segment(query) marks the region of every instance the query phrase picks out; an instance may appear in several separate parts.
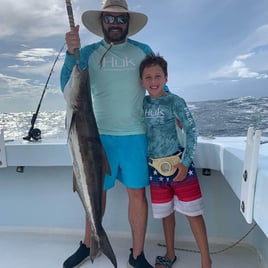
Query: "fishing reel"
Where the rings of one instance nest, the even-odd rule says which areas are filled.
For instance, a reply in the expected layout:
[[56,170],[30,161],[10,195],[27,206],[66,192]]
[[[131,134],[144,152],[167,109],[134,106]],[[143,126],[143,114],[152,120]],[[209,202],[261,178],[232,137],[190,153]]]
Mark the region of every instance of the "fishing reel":
[[31,141],[29,140],[33,139],[35,141],[37,141],[41,139],[41,130],[38,128],[31,128],[28,133],[28,136],[22,138],[25,140]]

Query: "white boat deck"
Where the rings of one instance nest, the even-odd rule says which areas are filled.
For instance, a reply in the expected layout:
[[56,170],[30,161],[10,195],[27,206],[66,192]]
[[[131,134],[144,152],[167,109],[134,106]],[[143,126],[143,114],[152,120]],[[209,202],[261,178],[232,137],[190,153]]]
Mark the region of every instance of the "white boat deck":
[[[36,231],[21,231],[9,229],[0,229],[0,248],[1,256],[0,267],[11,268],[15,267],[26,268],[57,268],[62,267],[63,261],[77,249],[82,236],[82,232],[69,233]],[[222,253],[212,255],[213,267],[218,268],[236,268],[240,267],[247,268],[263,268],[261,260],[255,249],[245,245],[241,244]],[[118,261],[118,268],[127,268],[126,264],[129,254],[129,249],[131,245],[131,240],[125,236],[118,236],[110,235],[110,240]],[[175,268],[196,268],[200,267],[200,257],[199,253],[181,251],[177,251],[178,261],[172,266]],[[165,248],[157,246],[157,243],[162,241],[149,238],[146,240],[145,253],[148,260],[152,265],[156,256],[161,255],[165,252]],[[90,260],[83,264],[82,268],[90,267],[101,268],[113,266],[105,255],[101,255],[100,257],[96,258],[93,265]],[[189,242],[177,242],[175,247],[189,249],[196,249],[195,243]],[[230,245],[217,245],[213,244],[209,246],[211,251],[218,251]]]
[[[12,268],[16,267],[25,268],[61,268],[64,260],[76,251],[83,236],[84,214],[81,203],[77,195],[72,192],[72,169],[70,157],[66,141],[45,141],[34,143],[22,141],[3,143],[0,147],[0,218],[0,268]],[[204,200],[206,208],[205,217],[210,245],[210,250],[214,252],[227,247],[239,239],[250,229],[252,225],[247,224],[240,210],[240,201],[241,183],[245,151],[245,137],[227,137],[208,140],[203,138],[199,139],[196,156],[196,166],[204,196]],[[266,137],[260,148],[258,170],[253,207],[253,223],[257,224],[256,228],[238,246],[219,254],[212,254],[213,268],[268,268],[268,219],[267,208],[268,196],[267,192],[268,186],[268,141]],[[127,194],[123,186],[119,184],[109,191],[107,207],[103,222],[118,260],[118,268],[125,268],[131,246],[130,233],[126,212],[128,204]],[[149,211],[145,252],[148,261],[153,265],[156,255],[164,255],[165,249],[156,245],[163,240],[161,221],[153,219],[149,205]],[[186,219],[177,213],[176,248],[196,249],[196,245],[192,241],[192,236]],[[189,268],[200,268],[200,254],[187,251],[177,251],[178,260],[172,267]],[[106,268],[113,267],[107,257],[102,255],[93,264],[89,261],[80,267],[87,267]],[[207,169],[211,172],[210,176],[203,175],[203,169]]]

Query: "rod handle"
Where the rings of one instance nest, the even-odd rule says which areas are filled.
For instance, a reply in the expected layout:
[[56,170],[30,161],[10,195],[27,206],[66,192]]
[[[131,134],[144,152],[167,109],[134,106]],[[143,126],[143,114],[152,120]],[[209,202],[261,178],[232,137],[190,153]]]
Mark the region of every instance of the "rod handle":
[[[73,13],[72,7],[71,0],[66,0],[66,6],[68,17],[70,28],[71,30],[74,29],[75,25]],[[76,59],[76,61],[79,61],[80,59],[80,52],[79,48],[75,48],[74,51],[74,55]]]

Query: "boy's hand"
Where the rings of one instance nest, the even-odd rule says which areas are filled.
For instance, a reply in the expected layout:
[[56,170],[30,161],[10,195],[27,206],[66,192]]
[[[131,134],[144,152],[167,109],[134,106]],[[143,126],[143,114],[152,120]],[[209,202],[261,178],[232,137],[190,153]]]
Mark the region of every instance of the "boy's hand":
[[173,167],[179,168],[178,169],[179,171],[177,175],[173,180],[175,182],[181,181],[185,179],[187,175],[188,171],[188,168],[183,165],[180,163],[178,163],[178,164]]

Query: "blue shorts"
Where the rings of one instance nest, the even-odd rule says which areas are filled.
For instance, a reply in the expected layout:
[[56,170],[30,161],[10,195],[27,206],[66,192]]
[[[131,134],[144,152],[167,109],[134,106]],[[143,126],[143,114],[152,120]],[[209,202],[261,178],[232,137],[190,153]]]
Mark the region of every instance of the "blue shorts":
[[140,135],[115,136],[109,135],[100,135],[102,143],[108,159],[110,166],[111,171],[111,175],[106,174],[104,182],[104,189],[107,190],[112,188],[115,184],[116,178],[124,185],[129,188],[143,188],[149,184],[148,174],[147,157],[147,141],[145,135],[142,134]]

